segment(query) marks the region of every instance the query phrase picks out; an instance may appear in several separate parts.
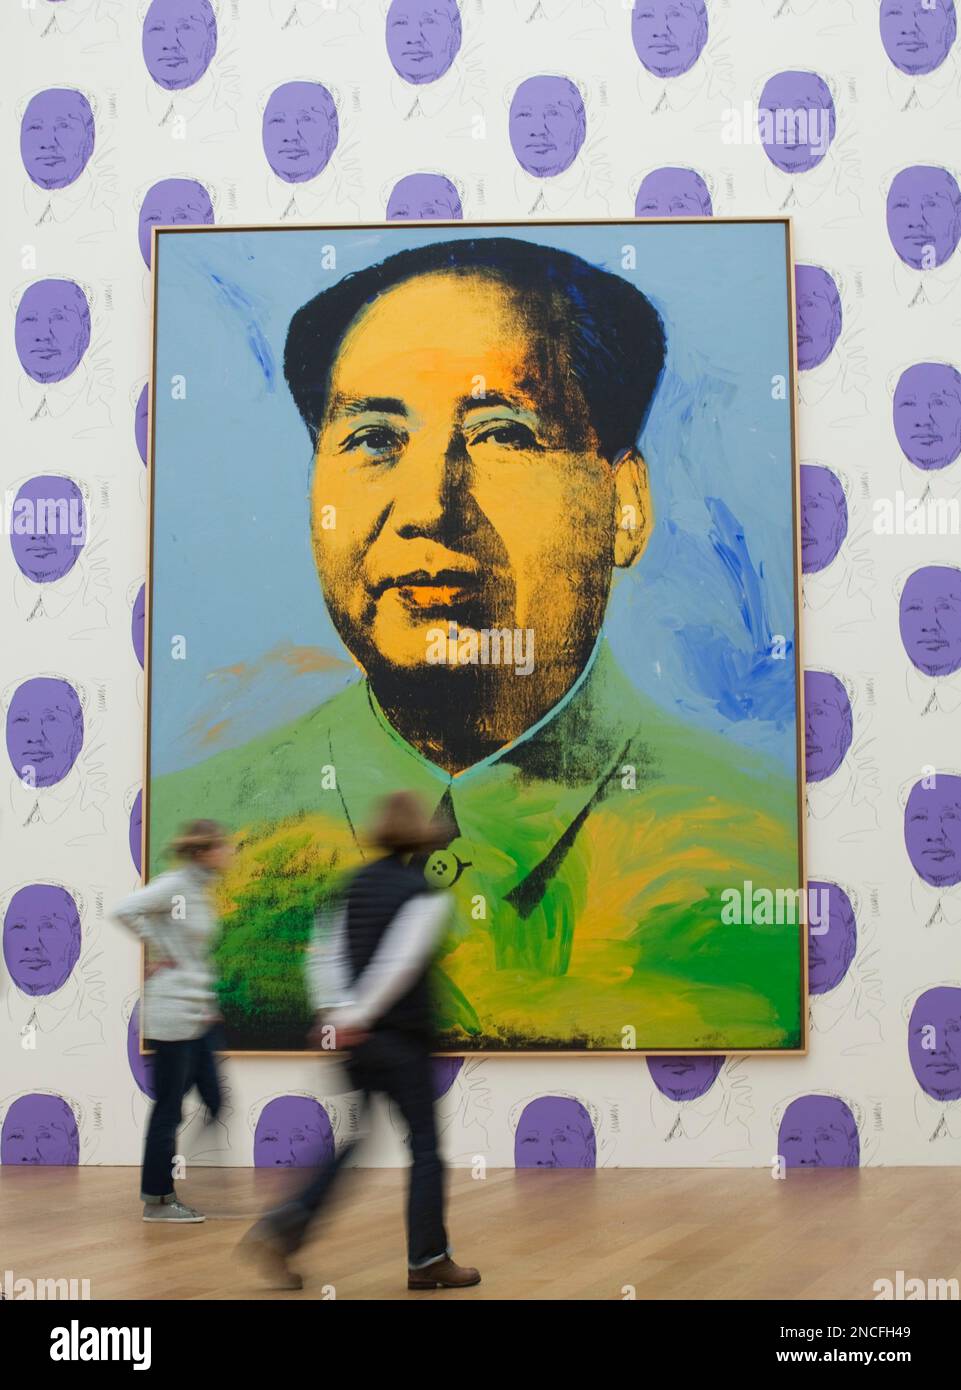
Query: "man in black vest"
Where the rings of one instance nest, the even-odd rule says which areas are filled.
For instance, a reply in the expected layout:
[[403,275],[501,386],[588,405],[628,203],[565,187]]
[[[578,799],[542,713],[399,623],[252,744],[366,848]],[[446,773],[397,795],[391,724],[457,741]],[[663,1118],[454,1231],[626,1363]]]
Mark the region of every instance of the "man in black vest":
[[[348,1054],[347,1068],[353,1086],[367,1102],[373,1092],[382,1092],[396,1103],[409,1126],[412,1161],[407,1212],[409,1289],[463,1287],[481,1282],[478,1270],[459,1266],[452,1260],[444,1220],[444,1165],[437,1148],[432,1071],[433,1013],[429,977],[431,962],[451,914],[452,895],[425,886],[422,856],[450,842],[455,830],[439,816],[430,821],[416,795],[399,791],[382,802],[368,840],[382,855],[353,875],[336,916],[315,937],[308,974],[318,1018],[310,1040],[322,1045],[325,1031],[333,1029],[337,1049]],[[321,1167],[304,1191],[293,1201],[268,1214],[247,1235],[241,1249],[259,1259],[272,1283],[281,1287],[301,1288],[302,1278],[288,1268],[288,1257],[299,1248],[354,1143],[343,1145],[332,1162]]]

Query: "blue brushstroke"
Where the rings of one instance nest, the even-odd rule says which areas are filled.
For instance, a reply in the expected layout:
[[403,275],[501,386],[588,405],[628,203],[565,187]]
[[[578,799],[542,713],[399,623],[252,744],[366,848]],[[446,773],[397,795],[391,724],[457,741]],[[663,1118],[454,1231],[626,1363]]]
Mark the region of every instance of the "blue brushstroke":
[[225,304],[242,319],[248,345],[264,377],[269,392],[276,390],[276,369],[273,354],[266,337],[258,322],[253,304],[240,287],[211,271],[210,278],[217,287]]

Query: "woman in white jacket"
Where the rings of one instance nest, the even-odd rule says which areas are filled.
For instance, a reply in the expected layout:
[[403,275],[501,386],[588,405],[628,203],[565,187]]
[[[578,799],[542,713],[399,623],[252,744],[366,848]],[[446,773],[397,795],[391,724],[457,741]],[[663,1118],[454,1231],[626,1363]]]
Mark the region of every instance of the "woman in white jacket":
[[179,865],[152,880],[118,905],[112,914],[144,943],[146,950],[143,1026],[145,1040],[154,1050],[154,1103],[147,1126],[141,1182],[144,1221],[181,1223],[203,1221],[204,1216],[177,1200],[173,1181],[173,1166],[184,1097],[194,1085],[213,1119],[221,1107],[221,1091],[213,1042],[220,1018],[214,986],[215,978],[210,954],[218,924],[209,896],[215,880],[228,865],[233,851],[224,828],[208,819],[191,822],[170,845]]

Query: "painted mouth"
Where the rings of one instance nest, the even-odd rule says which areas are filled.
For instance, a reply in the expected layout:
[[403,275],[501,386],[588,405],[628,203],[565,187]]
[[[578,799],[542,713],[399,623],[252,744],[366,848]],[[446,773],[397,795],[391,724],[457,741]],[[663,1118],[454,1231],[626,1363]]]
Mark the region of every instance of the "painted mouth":
[[374,596],[378,597],[390,590],[394,590],[404,604],[415,610],[441,609],[453,607],[474,597],[482,590],[481,577],[478,571],[449,568],[432,572],[420,570],[405,573],[382,582],[374,588]]
[[947,859],[951,859],[955,857],[954,851],[950,849],[931,849],[923,851],[924,857],[930,858],[938,862],[942,862]]
[[21,961],[20,965],[28,970],[37,971],[49,968],[50,964],[50,960],[36,960],[30,959]]

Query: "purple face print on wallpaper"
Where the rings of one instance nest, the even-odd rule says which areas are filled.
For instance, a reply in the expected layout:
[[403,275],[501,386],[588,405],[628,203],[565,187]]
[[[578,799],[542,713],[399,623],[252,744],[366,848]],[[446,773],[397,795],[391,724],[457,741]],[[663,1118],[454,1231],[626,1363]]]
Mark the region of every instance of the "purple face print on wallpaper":
[[790,70],[773,75],[765,85],[759,101],[758,121],[761,144],[769,160],[785,174],[803,174],[817,167],[825,157],[836,133],[836,114],[831,92],[824,79],[814,72]]
[[900,377],[894,394],[893,413],[895,433],[902,451],[911,463],[922,470],[939,470],[955,462],[961,454],[961,375],[955,367],[946,363],[924,362],[908,367]]
[[678,77],[691,69],[701,55],[708,38],[708,17],[704,0],[635,0],[632,13],[631,30],[635,51],[641,63],[653,75],[663,78]]
[[676,1102],[686,1102],[699,1098],[708,1092],[713,1085],[725,1060],[723,1056],[690,1056],[656,1057],[652,1056],[647,1058],[648,1071],[659,1092]]
[[50,583],[65,577],[73,568],[86,542],[86,521],[82,493],[72,479],[56,475],[42,475],[29,480],[18,490],[12,511],[13,524],[10,538],[13,557],[22,575],[36,583]]
[[904,817],[904,835],[907,852],[912,866],[921,879],[934,888],[949,888],[961,883],[961,776],[939,773],[934,777],[918,781],[912,788],[906,803]]
[[271,94],[264,111],[262,126],[262,144],[267,161],[274,173],[287,183],[302,183],[314,178],[325,169],[339,141],[339,124],[337,110],[331,93],[320,83],[298,82],[283,84]]
[[254,1167],[315,1167],[332,1159],[335,1148],[332,1128],[327,1112],[317,1100],[306,1096],[286,1095],[272,1100],[262,1109],[255,1128],[254,1143]]
[[66,680],[49,677],[34,677],[22,683],[13,694],[7,711],[6,742],[9,759],[17,777],[27,785],[43,788],[55,785],[68,775],[81,751],[84,734],[83,712],[77,692]]
[[939,1101],[955,1101],[961,1098],[961,988],[950,986],[938,986],[925,991],[918,999],[913,1007],[908,1026],[908,1048],[911,1067],[918,1084],[926,1094]]
[[216,19],[209,0],[152,0],[144,19],[142,33],[142,53],[147,70],[154,82],[166,90],[177,91],[194,85],[206,72],[216,52],[218,35]]
[[882,0],[880,11],[880,34],[886,54],[896,67],[908,75],[925,75],[939,68],[947,56],[957,36],[957,20],[954,0]]
[[93,112],[87,99],[80,91],[64,88],[51,88],[37,94],[28,103],[21,122],[20,149],[24,167],[31,180],[41,188],[52,190],[64,188],[77,180],[87,166],[95,146],[95,122]]
[[543,1096],[526,1105],[519,1120],[515,1135],[514,1155],[516,1168],[594,1168],[596,1164],[596,1140],[592,1123],[586,1108],[572,1097]]
[[580,91],[571,79],[556,74],[530,77],[520,84],[514,94],[509,111],[509,130],[512,149],[522,168],[531,175],[544,178],[556,176],[570,168],[584,143],[586,132],[586,115]]
[[153,1056],[140,1053],[140,1003],[138,999],[131,1013],[127,1031],[127,1057],[131,1072],[141,1092],[152,1099],[156,1097],[153,1078]]
[[131,857],[138,874],[142,873],[142,790],[137,792],[130,814],[128,826],[128,838]]
[[809,879],[809,901],[827,905],[810,918],[808,931],[809,945],[809,994],[820,995],[836,988],[847,972],[855,955],[857,943],[857,924],[853,907],[847,893],[837,884]]
[[131,624],[131,638],[135,654],[142,669],[144,665],[145,615],[145,585],[141,585],[139,589],[132,607]]
[[807,782],[820,782],[830,777],[837,771],[851,746],[853,734],[853,718],[850,702],[844,686],[838,678],[829,672],[808,670],[804,674],[805,723],[805,756],[806,778]]
[[690,217],[711,216],[713,212],[712,201],[708,188],[701,176],[692,169],[680,167],[667,166],[652,171],[645,176],[638,189],[635,201],[635,217]]
[[81,943],[81,924],[76,902],[67,890],[52,884],[36,883],[17,890],[11,899],[3,920],[3,955],[11,980],[27,995],[36,996],[52,994],[65,983],[79,958]]
[[906,652],[915,667],[929,677],[942,677],[950,675],[961,669],[961,569],[953,566],[930,565],[917,570],[907,580],[902,591],[899,612],[900,635]]
[[802,570],[804,574],[817,573],[827,568],[837,556],[848,532],[848,514],[845,493],[839,480],[831,470],[821,465],[802,465],[800,469],[801,536]]
[[892,181],[887,197],[886,210],[887,230],[894,249],[904,263],[917,270],[928,270],[941,266],[953,255],[961,238],[961,190],[953,175],[941,166],[913,165],[899,172]]
[[462,34],[460,13],[456,0],[392,0],[386,19],[386,42],[389,59],[396,73],[408,83],[421,86],[441,78],[451,67],[461,46]]
[[32,1093],[17,1098],[8,1108],[0,1134],[0,1163],[7,1165],[73,1166],[79,1163],[79,1136],[75,1113],[62,1097],[45,1093]]
[[389,198],[386,213],[388,221],[400,221],[463,220],[463,210],[457,190],[449,179],[440,174],[416,173],[401,178],[394,187]]
[[134,432],[137,448],[144,466],[147,464],[148,426],[148,385],[145,384],[138,398],[135,410]]
[[156,182],[145,196],[139,215],[138,236],[141,255],[148,269],[151,265],[152,245],[151,229],[155,226],[186,225],[213,225],[215,218],[210,195],[203,185],[193,179],[171,178]]
[[79,365],[90,342],[91,326],[89,305],[82,289],[74,281],[59,279],[45,279],[30,285],[25,291],[17,308],[15,324],[15,342],[17,354],[24,371],[39,384],[56,383],[70,376]]
[[798,369],[804,371],[818,367],[828,358],[839,338],[842,326],[842,309],[840,295],[832,276],[821,267],[799,263],[795,268]]
[[778,1152],[788,1168],[819,1167],[858,1167],[860,1162],[860,1144],[857,1126],[850,1108],[839,1098],[821,1094],[811,1094],[797,1099],[789,1104],[782,1118],[778,1135]]

